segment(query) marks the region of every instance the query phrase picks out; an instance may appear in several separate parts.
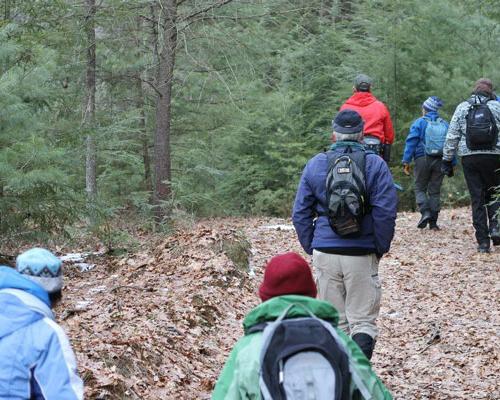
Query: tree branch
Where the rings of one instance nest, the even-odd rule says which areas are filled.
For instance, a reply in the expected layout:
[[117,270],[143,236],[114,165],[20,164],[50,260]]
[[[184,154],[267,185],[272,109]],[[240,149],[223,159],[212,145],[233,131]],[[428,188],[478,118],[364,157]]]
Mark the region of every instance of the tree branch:
[[215,9],[225,5],[233,1],[234,0],[220,0],[220,1],[209,5],[204,8],[194,12],[182,18],[180,18],[178,22],[182,22],[187,21],[199,15],[207,12],[213,9]]

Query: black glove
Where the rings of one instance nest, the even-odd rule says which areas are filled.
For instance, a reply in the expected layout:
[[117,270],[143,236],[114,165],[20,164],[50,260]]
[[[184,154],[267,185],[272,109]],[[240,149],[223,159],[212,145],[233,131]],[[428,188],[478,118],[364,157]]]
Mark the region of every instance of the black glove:
[[441,168],[441,172],[445,175],[449,177],[452,177],[454,174],[453,166],[451,161],[442,160]]

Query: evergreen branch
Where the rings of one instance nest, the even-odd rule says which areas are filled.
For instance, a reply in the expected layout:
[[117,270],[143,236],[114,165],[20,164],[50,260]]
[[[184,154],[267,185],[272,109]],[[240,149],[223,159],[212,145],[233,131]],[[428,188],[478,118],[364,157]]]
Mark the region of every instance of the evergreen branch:
[[233,1],[234,0],[222,0],[220,1],[209,5],[204,8],[194,12],[193,13],[188,15],[183,18],[182,18],[177,22],[182,22],[190,20],[195,17],[201,14],[203,14],[214,9],[219,8]]

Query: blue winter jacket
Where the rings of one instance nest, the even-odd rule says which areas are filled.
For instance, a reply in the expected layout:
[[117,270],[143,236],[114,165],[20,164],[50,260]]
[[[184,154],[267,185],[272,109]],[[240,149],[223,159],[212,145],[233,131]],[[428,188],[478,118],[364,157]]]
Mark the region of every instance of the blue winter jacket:
[[[414,121],[411,126],[410,131],[406,139],[406,143],[403,156],[402,163],[405,164],[410,164],[414,158],[416,159],[425,155],[425,131],[428,123],[427,119],[434,121],[439,118],[439,114],[434,111],[426,113],[425,117],[421,117]],[[447,128],[449,124],[445,121]]]
[[[389,251],[391,241],[394,235],[398,199],[391,174],[387,165],[383,159],[376,154],[366,154],[365,180],[371,208],[371,212],[365,216],[362,222],[362,235],[357,238],[342,238],[333,231],[329,224],[327,215],[321,215],[326,213],[326,182],[328,163],[326,153],[320,153],[311,159],[305,167],[300,181],[293,208],[292,219],[300,242],[306,253],[311,254],[313,249],[342,249],[361,250],[367,253],[374,253],[381,255]],[[331,148],[338,152],[343,152],[347,145],[359,146],[359,144],[350,142],[339,142]],[[319,214],[317,221],[313,219]]]
[[24,277],[12,268],[0,266],[0,399],[19,400],[35,399],[54,400],[83,400],[83,383],[77,375],[75,358],[65,333],[53,319],[49,298],[45,290],[34,282]]

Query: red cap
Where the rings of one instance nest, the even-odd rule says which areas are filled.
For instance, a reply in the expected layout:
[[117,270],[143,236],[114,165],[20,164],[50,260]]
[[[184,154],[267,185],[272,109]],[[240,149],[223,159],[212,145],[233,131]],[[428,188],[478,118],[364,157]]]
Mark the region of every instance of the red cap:
[[311,270],[306,260],[298,254],[293,252],[289,252],[273,257],[267,264],[264,275],[264,279],[259,289],[259,297],[264,301],[277,296],[288,294],[304,295],[315,298],[317,294],[316,286],[312,276]]

